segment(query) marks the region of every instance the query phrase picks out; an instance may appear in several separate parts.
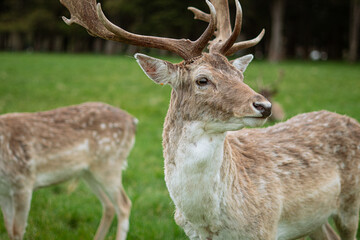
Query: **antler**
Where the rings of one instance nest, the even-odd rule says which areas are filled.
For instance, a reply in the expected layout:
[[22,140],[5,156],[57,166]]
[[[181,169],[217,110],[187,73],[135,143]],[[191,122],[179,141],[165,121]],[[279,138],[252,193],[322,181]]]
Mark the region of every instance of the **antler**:
[[63,17],[63,20],[69,25],[73,23],[76,23],[84,27],[88,31],[90,35],[96,36],[104,39],[116,41],[138,46],[161,49],[167,50],[176,54],[187,60],[200,55],[207,44],[213,35],[216,27],[216,12],[214,6],[207,0],[206,1],[207,5],[209,6],[210,12],[208,19],[209,24],[204,32],[195,42],[187,39],[174,39],[159,37],[139,35],[131,33],[113,24],[105,17],[100,4],[96,4],[96,0],[59,0],[70,12],[72,14],[70,19]]
[[[236,43],[235,42],[237,38],[241,31],[242,19],[242,11],[241,6],[238,0],[235,0],[236,6],[236,17],[234,29],[231,33],[231,27],[230,22],[228,0],[212,0],[213,4],[215,7],[217,14],[217,30],[215,33],[216,38],[210,42],[209,47],[210,52],[218,52],[227,56],[234,54],[238,50],[249,48],[259,43],[265,32],[264,28],[261,32],[256,38],[249,40]],[[209,22],[211,15],[192,7],[187,8],[194,13],[194,18]]]

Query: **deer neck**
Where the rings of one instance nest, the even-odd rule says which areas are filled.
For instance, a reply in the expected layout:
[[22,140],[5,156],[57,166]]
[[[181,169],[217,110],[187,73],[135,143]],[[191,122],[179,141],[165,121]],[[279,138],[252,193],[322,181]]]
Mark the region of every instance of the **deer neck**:
[[[169,110],[164,123],[163,142],[165,165],[165,180],[171,196],[176,206],[181,209],[184,214],[195,214],[196,216],[187,216],[187,218],[204,218],[200,209],[203,209],[205,213],[209,209],[220,211],[220,205],[226,190],[226,178],[232,178],[226,174],[221,174],[231,165],[231,161],[225,161],[224,155],[229,155],[229,149],[225,141],[226,133],[208,133],[205,129],[206,124],[199,121],[190,121],[181,113],[180,102],[173,89]],[[197,208],[197,212],[192,210]]]
[[[205,122],[190,120],[187,114],[183,114],[181,105],[184,104],[176,92],[173,90],[171,94],[170,106],[164,123],[163,138],[163,143],[165,163],[165,167],[171,170],[179,165],[183,165],[185,163],[192,163],[190,161],[194,161],[194,164],[209,165],[205,163],[212,161],[219,163],[220,165],[216,165],[217,168],[221,167],[223,160],[225,133],[213,133],[206,131],[206,124]],[[183,159],[183,154],[184,154],[188,157],[196,157],[196,159]],[[210,149],[214,147],[214,151]],[[186,151],[183,153],[182,150]]]

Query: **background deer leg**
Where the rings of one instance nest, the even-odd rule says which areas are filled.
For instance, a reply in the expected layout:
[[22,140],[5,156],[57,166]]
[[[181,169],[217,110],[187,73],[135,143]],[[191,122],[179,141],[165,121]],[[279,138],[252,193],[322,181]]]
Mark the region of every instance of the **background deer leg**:
[[0,202],[3,215],[6,229],[8,233],[10,238],[13,239],[13,226],[14,212],[13,201],[11,197],[9,196],[1,196],[0,198]]
[[334,217],[334,220],[339,233],[342,240],[356,240],[356,235],[358,226],[359,212],[359,207],[360,203],[359,200],[354,202],[355,199],[359,199],[359,197],[354,195],[350,196],[345,197],[347,198],[342,199],[340,209],[338,215]]
[[25,232],[27,221],[28,216],[30,208],[32,195],[32,189],[23,187],[22,189],[15,190],[13,196],[13,205],[14,213],[12,230],[13,238],[15,240],[20,240],[22,239]]
[[113,204],[102,189],[100,184],[97,182],[91,174],[86,174],[84,178],[85,181],[91,189],[101,202],[102,203],[103,211],[102,217],[99,226],[95,235],[94,240],[102,240],[105,238],[108,231],[115,215],[115,210]]
[[94,238],[96,240],[100,240],[104,239],[110,227],[112,222],[115,215],[115,212],[113,204],[111,202],[104,192],[103,191],[99,194],[101,194],[101,196],[98,195],[99,198],[102,203],[103,208],[103,212],[100,224],[97,230],[96,234]]
[[122,186],[119,192],[115,193],[116,209],[117,216],[118,220],[117,233],[116,239],[119,240],[125,240],[126,238],[127,233],[129,229],[129,221],[131,206],[131,202],[127,195],[126,194]]
[[94,171],[88,174],[84,178],[85,180],[94,192],[99,198],[103,205],[103,216],[101,222],[94,239],[97,240],[103,240],[111,224],[114,214],[116,213],[118,220],[116,240],[121,240],[126,239],[127,234],[129,227],[129,220],[131,205],[131,201],[127,196],[122,186],[121,179],[121,168],[115,172],[113,168],[111,172],[118,173],[113,176],[106,176],[106,174],[101,174],[101,172],[108,173],[108,171]]
[[326,223],[316,230],[311,234],[310,233],[310,238],[313,240],[341,240],[334,230],[332,228],[328,223]]

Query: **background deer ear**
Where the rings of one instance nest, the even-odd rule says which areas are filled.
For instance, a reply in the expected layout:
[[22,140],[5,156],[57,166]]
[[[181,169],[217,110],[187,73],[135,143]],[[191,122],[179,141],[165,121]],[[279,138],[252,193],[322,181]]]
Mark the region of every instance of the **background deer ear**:
[[230,62],[234,65],[234,66],[242,72],[244,72],[249,64],[252,60],[253,59],[253,55],[251,54],[247,54],[249,55],[246,55],[242,57],[236,59]]
[[169,62],[155,58],[142,54],[136,53],[135,57],[138,63],[147,76],[156,83],[161,85],[165,84],[169,84],[174,87],[176,79],[177,79],[177,66]]

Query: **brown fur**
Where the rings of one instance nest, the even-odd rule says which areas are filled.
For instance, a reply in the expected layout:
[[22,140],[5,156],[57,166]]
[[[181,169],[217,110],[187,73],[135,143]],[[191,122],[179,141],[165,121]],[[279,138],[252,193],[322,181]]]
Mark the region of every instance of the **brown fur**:
[[[356,120],[330,112],[321,111],[299,115],[283,123],[265,129],[246,129],[227,133],[224,143],[224,156],[222,160],[220,172],[224,191],[231,193],[225,196],[222,216],[221,225],[203,225],[208,221],[205,216],[200,228],[194,228],[196,222],[189,218],[178,207],[175,217],[177,223],[182,226],[191,239],[201,236],[211,239],[216,239],[224,229],[231,229],[235,226],[243,239],[275,239],[281,228],[280,224],[287,223],[286,228],[299,226],[299,232],[291,235],[294,239],[309,235],[313,240],[328,239],[337,239],[337,235],[327,223],[328,217],[333,217],[343,240],[354,240],[357,228],[360,199],[360,125]],[[223,56],[215,54],[206,54],[190,63],[177,64],[178,82],[172,84],[173,88],[170,105],[164,126],[163,141],[165,164],[165,179],[168,184],[178,180],[172,178],[180,162],[177,162],[178,148],[190,123],[195,122],[204,123],[206,133],[206,125],[212,123],[226,123],[252,114],[251,102],[265,100],[242,82],[243,74],[234,68]],[[203,73],[198,69],[204,69],[206,76],[213,82],[205,89],[199,90],[195,83],[196,78]],[[205,176],[207,172],[198,172]],[[201,184],[198,191],[203,191]]]
[[95,239],[103,239],[116,211],[119,219],[118,237],[126,235],[127,227],[119,226],[128,220],[130,209],[130,201],[123,190],[121,180],[121,170],[126,165],[126,160],[134,141],[136,125],[136,119],[120,109],[101,103],[84,103],[84,104],[61,108],[45,112],[29,113],[13,113],[0,116],[0,174],[1,178],[0,183],[0,202],[4,215],[6,226],[11,239],[22,239],[25,229],[27,215],[30,207],[31,193],[33,189],[58,183],[74,177],[83,177],[102,202],[104,207],[104,214]]
[[259,93],[262,95],[272,103],[272,113],[268,120],[273,121],[280,121],[284,120],[285,116],[285,113],[281,104],[280,103],[273,100],[273,96],[277,93],[276,92],[266,88],[267,87],[261,87],[263,88],[259,88]]
[[[231,152],[233,168],[238,172],[243,172],[239,175],[234,174],[242,184],[256,187],[261,180],[266,183],[267,193],[272,195],[247,195],[251,200],[258,199],[254,209],[261,209],[264,218],[268,214],[270,219],[275,212],[282,212],[278,217],[290,222],[301,216],[312,215],[314,210],[330,205],[339,211],[334,216],[342,215],[342,208],[350,208],[354,215],[359,211],[360,197],[360,186],[359,182],[360,174],[360,125],[353,119],[324,111],[299,115],[286,122],[264,129],[245,129],[228,135],[227,139],[230,149],[226,150]],[[341,192],[332,199],[319,190],[337,176],[341,178]],[[276,202],[282,202],[282,210],[274,208]],[[357,228],[351,230],[353,237]],[[342,237],[344,232],[340,226]],[[267,206],[272,207],[266,210]],[[271,202],[271,206],[266,203]]]

